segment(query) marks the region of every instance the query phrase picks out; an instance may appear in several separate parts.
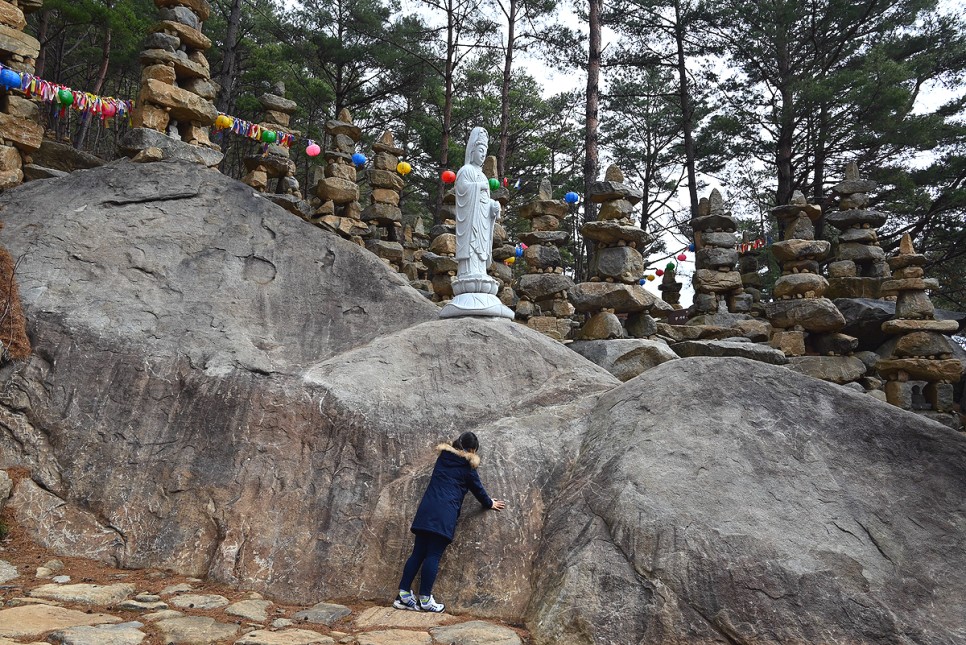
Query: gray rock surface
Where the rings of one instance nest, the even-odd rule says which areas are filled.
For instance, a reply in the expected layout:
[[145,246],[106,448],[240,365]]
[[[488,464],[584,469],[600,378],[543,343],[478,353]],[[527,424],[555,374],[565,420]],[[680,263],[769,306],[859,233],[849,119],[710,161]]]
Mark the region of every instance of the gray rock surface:
[[665,342],[642,339],[617,339],[613,340],[575,341],[567,346],[592,362],[605,369],[621,381],[626,381],[655,366],[678,357]]
[[4,560],[0,560],[0,584],[4,584],[19,577],[19,574],[15,566]]
[[[884,642],[954,643],[963,639],[966,602],[966,519],[957,509],[966,490],[966,437],[864,395],[802,377],[783,368],[740,359],[695,358],[668,362],[601,396],[571,481],[550,506],[527,619],[537,643],[739,643]],[[929,463],[930,476],[918,474]]]
[[188,162],[210,168],[220,163],[224,156],[221,152],[201,146],[193,145],[172,138],[164,134],[148,128],[132,128],[121,139],[118,146],[121,153],[133,157],[139,152],[153,146],[162,151],[162,159],[166,161]]
[[[834,304],[842,313],[846,320],[846,325],[840,332],[859,338],[858,349],[873,351],[891,337],[880,330],[882,323],[894,317],[896,303],[890,301],[860,298],[839,298],[834,300]],[[966,327],[966,313],[942,310],[936,309],[933,316],[938,320],[955,320],[960,324],[959,332],[962,333]]]
[[[484,319],[436,320],[436,309],[368,252],[295,218],[232,180],[192,165],[118,163],[3,193],[6,221],[0,240],[23,260],[18,274],[35,355],[0,372],[0,466],[30,468],[8,503],[15,522],[34,539],[67,554],[89,554],[128,567],[157,567],[223,581],[304,605],[325,598],[390,599],[412,541],[409,524],[436,458],[431,446],[469,428],[481,436],[481,476],[491,495],[509,500],[504,514],[486,512],[468,500],[435,590],[453,611],[526,622],[537,643],[825,642],[946,644],[963,641],[966,588],[966,522],[960,508],[966,493],[966,438],[922,417],[779,367],[732,357],[670,360],[625,383],[566,348],[521,325]],[[237,638],[237,627],[198,617],[159,618],[170,642]],[[390,628],[364,637],[386,643],[418,632]],[[26,607],[0,610],[0,620],[23,622]]]
[[111,625],[85,626],[74,627],[54,632],[48,637],[49,641],[66,645],[138,645],[147,635],[139,629],[144,624],[137,622],[128,622]]
[[317,624],[330,625],[340,619],[351,614],[351,609],[343,605],[328,603],[319,603],[310,608],[297,612],[293,616],[293,620]]
[[747,342],[747,339],[741,338],[744,342],[724,340],[693,340],[673,344],[670,349],[679,356],[686,357],[706,356],[711,357],[740,357],[777,365],[783,365],[788,362],[783,352],[770,346]]

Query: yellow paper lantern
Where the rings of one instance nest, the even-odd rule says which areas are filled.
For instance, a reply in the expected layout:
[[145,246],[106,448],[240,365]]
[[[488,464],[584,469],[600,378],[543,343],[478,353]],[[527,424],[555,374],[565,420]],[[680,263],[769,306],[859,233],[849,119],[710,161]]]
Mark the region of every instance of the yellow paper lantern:
[[215,123],[215,127],[218,129],[225,129],[230,128],[233,124],[233,120],[229,117],[225,115],[221,114],[216,118]]
[[513,265],[515,262],[515,257],[511,257],[506,259],[505,258],[504,263],[508,266]]
[[656,277],[652,274],[649,274],[645,276],[648,281],[653,281],[655,278]]
[[398,163],[396,168],[398,173],[405,176],[411,172],[412,168],[410,164],[406,161],[402,161]]

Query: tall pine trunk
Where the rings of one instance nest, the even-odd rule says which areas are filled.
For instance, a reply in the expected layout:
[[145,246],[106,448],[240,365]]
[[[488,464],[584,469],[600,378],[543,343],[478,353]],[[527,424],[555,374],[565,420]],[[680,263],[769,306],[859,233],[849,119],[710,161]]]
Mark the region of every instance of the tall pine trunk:
[[[105,29],[101,61],[96,79],[91,91],[94,95],[99,95],[105,82],[110,62],[110,53],[112,38],[112,31],[109,25]],[[94,118],[90,112],[85,112],[82,117],[81,124],[72,147],[76,149],[81,149],[83,145],[90,127],[91,121]]]
[[511,82],[512,64],[515,41],[515,27],[517,7],[517,0],[510,0],[507,14],[508,24],[507,44],[506,48],[502,83],[501,88],[501,119],[499,141],[499,148],[497,158],[498,175],[502,177],[505,173],[509,134],[510,106],[509,94]]
[[[681,17],[680,0],[675,0],[674,4],[675,14],[675,37],[677,53],[677,67],[679,78],[679,88],[686,169],[687,173],[691,216],[696,217],[698,209],[698,202],[696,176],[696,159],[695,146],[693,138],[693,107],[688,82],[684,46],[684,28]],[[644,223],[644,216],[642,216],[642,226]]]
[[[585,158],[583,171],[584,177],[584,220],[588,222],[596,220],[596,210],[589,196],[591,184],[596,181],[599,162],[598,146],[599,132],[599,101],[600,95],[599,82],[601,63],[601,16],[603,8],[603,0],[589,0],[589,39],[587,79],[585,123]],[[583,279],[587,263],[586,258],[578,268],[578,282]],[[590,244],[588,244],[588,252],[593,252]]]
[[[440,164],[440,172],[446,169],[449,162],[448,156],[452,125],[453,91],[455,59],[457,54],[456,50],[455,15],[454,0],[447,0],[447,32],[446,63],[444,77],[445,94],[444,99],[441,143]],[[434,217],[434,223],[438,224],[443,221],[442,210],[442,200],[445,187],[440,177],[438,181],[438,187]]]
[[242,0],[232,0],[224,43],[224,48],[221,68],[217,77],[221,87],[216,104],[219,111],[226,113],[233,112],[233,102],[235,81],[238,70],[238,51],[240,27],[242,12]]

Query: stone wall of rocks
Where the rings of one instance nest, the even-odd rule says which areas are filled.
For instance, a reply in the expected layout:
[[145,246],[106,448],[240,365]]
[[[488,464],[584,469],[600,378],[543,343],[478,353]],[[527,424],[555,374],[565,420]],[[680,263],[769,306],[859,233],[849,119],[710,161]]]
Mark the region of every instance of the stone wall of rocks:
[[218,165],[222,158],[220,148],[209,140],[209,131],[218,114],[213,102],[220,88],[211,79],[210,68],[204,52],[211,47],[211,40],[202,33],[203,24],[209,17],[211,8],[207,0],[155,0],[161,19],[151,27],[139,59],[143,66],[140,90],[132,117],[133,129],[126,134],[121,144],[121,151],[132,156],[152,148],[150,157],[181,158],[192,153],[171,142],[180,142],[196,148],[197,161],[208,166]]
[[520,278],[518,287],[521,296],[516,308],[517,317],[529,326],[552,338],[562,341],[570,337],[574,308],[567,298],[567,291],[574,286],[572,280],[564,274],[560,247],[569,241],[569,233],[559,230],[561,222],[568,214],[568,207],[564,201],[553,199],[551,183],[545,179],[540,183],[538,192],[534,199],[520,208],[517,215],[529,221],[531,230],[520,235],[520,243],[527,245],[522,255],[526,265],[526,274]]
[[346,109],[342,109],[337,119],[326,121],[325,131],[329,138],[330,146],[323,151],[325,161],[324,174],[317,182],[315,190],[318,199],[314,220],[327,229],[362,246],[364,245],[363,237],[370,233],[369,227],[361,218],[360,192],[357,183],[357,170],[351,159],[362,137],[361,129],[353,123],[351,113]]
[[[25,98],[17,91],[0,91],[0,163],[0,191],[19,185],[24,179],[25,168],[32,164],[31,154],[40,148],[44,132],[43,128],[39,123],[39,110],[37,104]],[[37,0],[7,2],[0,0],[0,63],[16,71],[33,73],[40,48],[39,40],[23,32],[26,23],[26,15],[41,8],[43,1]]]

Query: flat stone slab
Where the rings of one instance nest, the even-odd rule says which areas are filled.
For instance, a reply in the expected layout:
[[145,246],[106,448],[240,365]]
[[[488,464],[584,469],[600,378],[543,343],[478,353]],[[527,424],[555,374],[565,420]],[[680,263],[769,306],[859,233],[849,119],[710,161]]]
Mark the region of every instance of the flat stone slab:
[[371,607],[358,615],[353,622],[358,629],[370,629],[378,627],[399,628],[419,628],[426,629],[452,623],[456,620],[453,616],[443,613],[420,612],[396,609],[391,607]]
[[80,626],[89,626],[108,623],[116,623],[121,622],[120,618],[105,614],[89,613],[48,605],[29,605],[0,610],[0,636],[15,637],[36,636],[50,631]]
[[681,357],[709,356],[714,357],[740,357],[777,365],[784,365],[789,361],[782,351],[768,346],[749,342],[738,342],[723,340],[695,340],[676,343],[669,348]]
[[164,634],[166,644],[177,644],[184,643],[194,645],[213,643],[234,638],[239,628],[235,625],[220,623],[211,618],[190,616],[160,620],[155,625]]
[[144,625],[139,622],[129,622],[113,625],[83,626],[69,628],[52,633],[48,638],[50,641],[64,645],[138,645],[147,635],[138,629]]
[[429,630],[434,643],[449,645],[522,645],[521,639],[512,629],[484,621],[469,621],[456,625],[441,627]]
[[626,381],[662,363],[679,358],[664,341],[654,341],[643,339],[615,339],[613,340],[578,341],[568,344],[570,348],[609,372],[622,381]]
[[152,612],[167,609],[168,605],[164,602],[158,601],[147,602],[135,600],[126,600],[117,605],[118,608],[123,610]]
[[256,622],[264,622],[268,617],[267,611],[274,604],[270,601],[254,599],[237,602],[228,606],[225,610],[227,614],[244,618]]
[[351,609],[342,605],[327,603],[320,603],[308,609],[297,612],[293,615],[293,619],[299,621],[303,621],[315,624],[321,624],[330,625],[341,618],[351,614]]
[[234,643],[236,645],[329,645],[335,642],[332,638],[313,631],[301,629],[291,629],[281,631],[257,630],[247,633]]
[[858,358],[846,356],[800,356],[802,357],[789,357],[787,367],[797,372],[819,379],[839,384],[844,384],[858,379],[865,375],[866,365]]
[[160,591],[160,595],[164,596],[167,595],[182,593],[193,591],[193,587],[187,583],[178,583],[180,584],[170,585],[164,588]]
[[425,632],[396,629],[382,630],[363,633],[356,636],[356,642],[360,645],[432,645],[433,639],[429,633]]
[[30,591],[29,595],[33,597],[44,598],[67,602],[104,606],[116,605],[130,596],[135,592],[135,586],[131,584],[121,583],[110,585],[84,584],[63,585],[55,584],[42,585]]
[[3,584],[20,576],[15,566],[4,560],[0,560],[0,584]]
[[183,594],[170,599],[170,603],[175,606],[182,609],[201,609],[203,610],[220,608],[229,605],[230,601],[223,596],[215,594]]
[[182,617],[184,614],[178,611],[169,609],[164,609],[162,610],[145,614],[139,617],[141,620],[150,621],[152,622],[166,619]]

